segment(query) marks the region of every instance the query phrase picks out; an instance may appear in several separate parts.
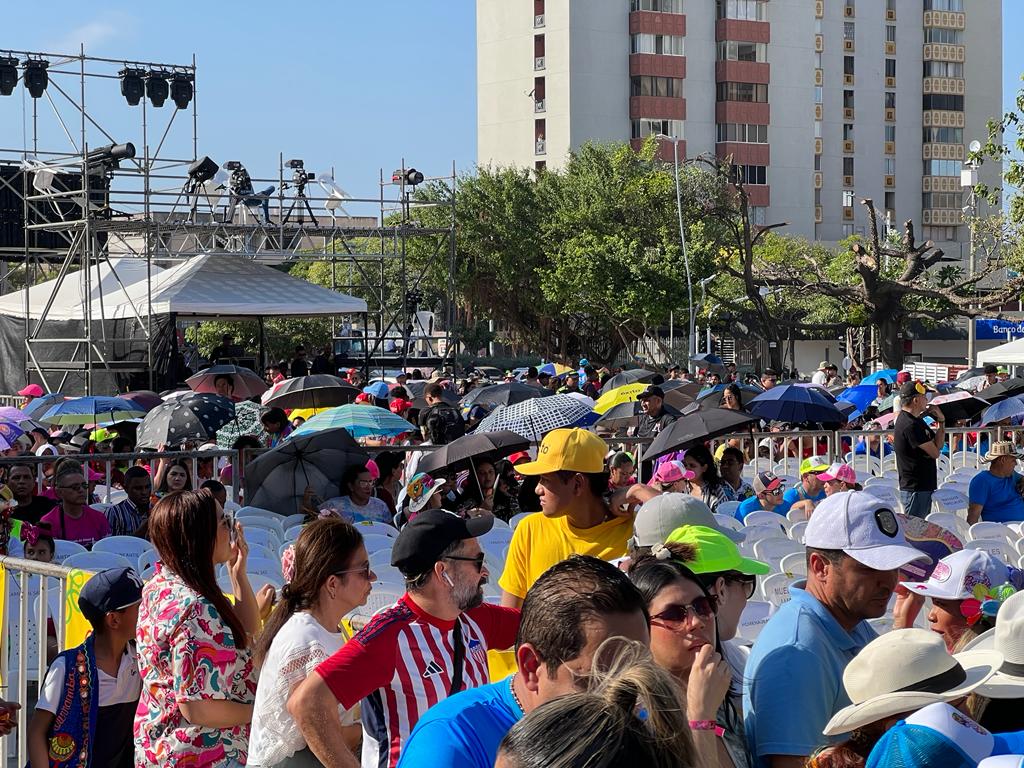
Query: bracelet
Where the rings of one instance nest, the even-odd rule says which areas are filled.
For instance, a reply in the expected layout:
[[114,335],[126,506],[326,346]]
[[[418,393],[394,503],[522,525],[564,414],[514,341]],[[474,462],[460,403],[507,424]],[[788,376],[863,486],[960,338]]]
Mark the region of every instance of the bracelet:
[[714,731],[717,736],[721,737],[724,733],[724,729],[720,727],[716,721],[712,720],[689,720],[689,728],[694,731]]

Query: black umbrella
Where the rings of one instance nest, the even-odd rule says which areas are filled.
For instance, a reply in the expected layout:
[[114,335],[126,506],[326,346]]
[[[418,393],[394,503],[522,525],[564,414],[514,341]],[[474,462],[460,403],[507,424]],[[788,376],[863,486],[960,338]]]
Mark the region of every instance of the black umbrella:
[[658,373],[645,369],[630,369],[622,372],[608,379],[601,387],[601,392],[605,393],[622,386],[630,384],[649,382]]
[[462,405],[468,407],[475,405],[480,405],[490,410],[499,405],[509,405],[518,403],[528,399],[552,395],[551,391],[537,386],[525,384],[518,382],[512,382],[477,388],[468,393],[462,400]]
[[956,391],[951,393],[936,396],[929,402],[943,412],[943,417],[952,423],[963,420],[968,422],[972,421],[990,405],[986,400],[963,391]]
[[681,409],[693,402],[701,388],[696,382],[680,380],[668,380],[659,385],[665,394],[664,402],[669,405],[679,409]]
[[627,402],[619,403],[608,410],[596,421],[595,426],[611,429],[619,429],[637,424],[636,419],[643,413],[641,401],[629,401]]
[[197,393],[163,403],[148,412],[140,425],[137,434],[137,447],[155,449],[162,445],[178,446],[188,440],[212,441],[217,431],[235,417],[235,406],[229,399],[215,394]]
[[[721,384],[709,389],[706,388],[701,390],[699,395],[695,398],[695,402],[703,409],[714,409],[720,407],[724,391],[727,385]],[[762,394],[764,390],[753,386],[742,384],[738,384],[741,392],[741,402],[745,408],[749,401],[758,395]]]
[[643,459],[648,460],[704,442],[712,437],[742,431],[751,425],[757,423],[758,419],[743,412],[717,408],[719,409],[698,410],[683,416],[663,429],[643,452]]
[[984,389],[977,393],[978,397],[991,403],[994,403],[1020,394],[1024,394],[1024,378],[1014,377],[996,383]]
[[327,374],[316,374],[288,379],[276,387],[272,395],[263,404],[269,407],[276,407],[284,409],[296,409],[333,407],[351,403],[361,391],[339,377]]
[[245,467],[246,500],[247,504],[287,515],[299,512],[307,487],[312,488],[322,501],[342,494],[341,480],[347,468],[355,464],[365,465],[370,458],[345,428],[334,428],[288,439],[273,449],[262,454]]
[[424,456],[417,466],[417,471],[432,473],[442,470],[446,472],[455,472],[474,467],[475,463],[484,460],[493,462],[519,451],[523,451],[529,449],[529,441],[512,431],[497,431],[470,434],[459,438]]

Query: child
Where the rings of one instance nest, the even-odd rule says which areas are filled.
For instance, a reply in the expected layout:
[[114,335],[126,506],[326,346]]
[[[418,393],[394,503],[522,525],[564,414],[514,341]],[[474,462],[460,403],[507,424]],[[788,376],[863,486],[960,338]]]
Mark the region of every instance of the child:
[[55,540],[48,532],[48,527],[23,524],[21,534],[24,550],[24,559],[47,563],[53,563],[55,552]]
[[131,768],[134,763],[133,721],[141,690],[141,683],[134,641],[143,582],[132,568],[117,568],[99,572],[83,585],[78,604],[94,631],[83,644],[61,653],[48,670],[28,731],[30,768],[57,766],[64,768]]

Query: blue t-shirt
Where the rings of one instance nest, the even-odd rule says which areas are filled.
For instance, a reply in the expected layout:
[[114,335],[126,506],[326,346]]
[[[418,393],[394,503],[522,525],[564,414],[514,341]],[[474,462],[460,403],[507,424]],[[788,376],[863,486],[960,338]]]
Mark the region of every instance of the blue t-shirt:
[[824,489],[814,496],[808,495],[801,482],[785,491],[782,498],[782,502],[774,511],[782,515],[787,515],[793,504],[799,501],[810,499],[816,504],[823,500],[826,496]]
[[844,630],[825,606],[803,589],[805,582],[798,582],[799,587],[790,586],[791,600],[780,607],[765,626],[754,645],[745,669],[743,706],[746,734],[754,768],[769,768],[768,756],[809,756],[821,745],[843,739],[845,735],[832,740],[822,735],[823,728],[837,711],[850,703],[842,683],[842,675],[846,666],[866,644],[877,636],[871,626],[862,621],[850,632]]
[[735,515],[736,519],[743,523],[746,516],[752,512],[763,510],[760,499],[756,495],[748,498],[742,501],[736,510]]
[[981,519],[985,521],[1006,522],[1015,522],[1024,520],[1024,500],[1016,489],[1023,476],[1015,472],[1009,477],[1005,478],[996,477],[990,471],[982,471],[973,477],[970,483],[968,496],[970,504],[978,504],[982,506]]
[[463,691],[445,699],[429,709],[418,721],[403,746],[397,768],[493,768],[501,741],[510,729],[524,714],[512,695],[511,686],[514,675],[499,682]]

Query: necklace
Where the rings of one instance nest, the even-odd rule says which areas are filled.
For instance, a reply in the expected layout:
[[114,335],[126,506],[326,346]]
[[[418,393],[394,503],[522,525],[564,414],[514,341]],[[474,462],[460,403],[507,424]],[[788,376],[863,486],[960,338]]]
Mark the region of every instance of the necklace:
[[516,704],[525,715],[525,709],[517,694],[516,693],[514,685],[516,674],[510,677],[510,691],[513,698]]

